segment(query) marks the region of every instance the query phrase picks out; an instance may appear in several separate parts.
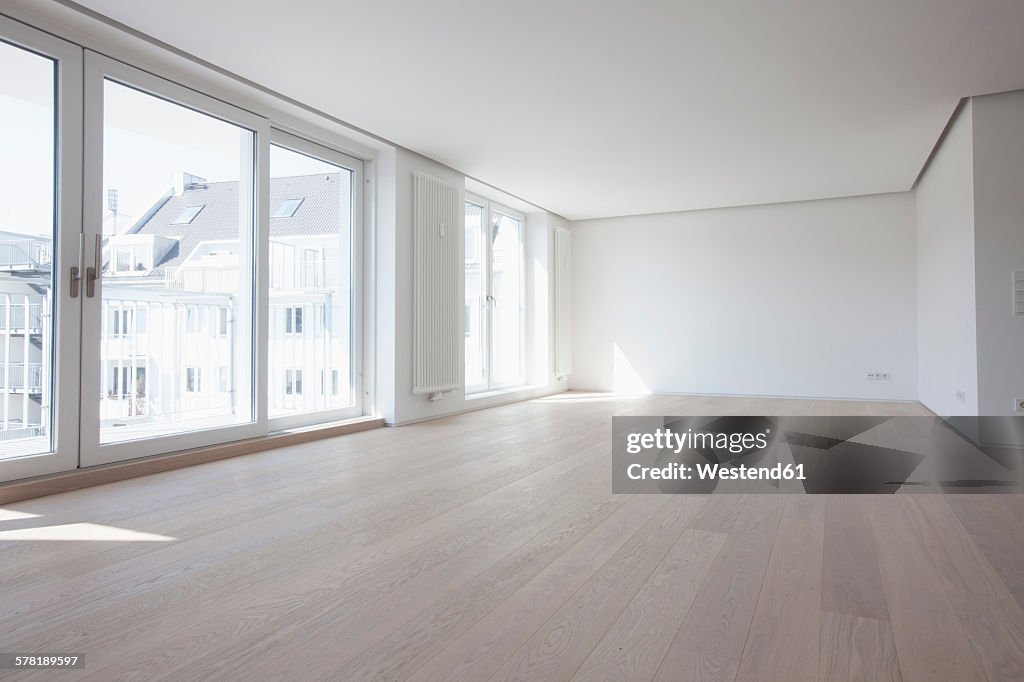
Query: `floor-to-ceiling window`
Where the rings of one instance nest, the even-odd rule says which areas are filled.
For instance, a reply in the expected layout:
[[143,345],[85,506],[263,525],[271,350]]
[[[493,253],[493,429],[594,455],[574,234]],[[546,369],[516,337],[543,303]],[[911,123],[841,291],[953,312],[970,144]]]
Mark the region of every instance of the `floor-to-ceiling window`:
[[255,132],[109,78],[103,82],[103,177],[101,201],[102,294],[99,353],[100,442],[152,437],[254,420],[250,384],[252,369],[254,258]]
[[56,67],[55,60],[0,41],[0,145],[5,162],[0,166],[0,402],[0,456],[42,453],[50,449],[53,327],[53,301],[55,161]]
[[81,51],[70,44],[0,17],[0,480],[47,473],[73,467],[77,460],[78,324],[77,275],[80,220],[80,195],[76,182],[81,164]]
[[467,394],[521,385],[525,380],[524,355],[524,252],[523,247],[524,217],[513,210],[471,195],[465,202],[465,368]]
[[284,133],[275,133],[270,152],[269,338],[268,411],[271,419],[280,424],[311,423],[360,413],[358,360],[359,340],[356,334],[358,314],[358,276],[357,203],[353,201],[362,164],[358,160]]
[[278,429],[363,415],[365,390],[362,357],[362,162],[319,143],[272,129],[272,119],[80,47],[0,16],[0,481],[261,436]]

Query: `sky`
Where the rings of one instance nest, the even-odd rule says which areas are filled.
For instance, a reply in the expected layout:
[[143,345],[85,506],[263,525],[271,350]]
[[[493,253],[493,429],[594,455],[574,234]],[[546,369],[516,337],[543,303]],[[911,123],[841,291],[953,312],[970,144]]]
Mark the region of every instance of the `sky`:
[[[120,228],[141,216],[173,186],[174,173],[187,172],[213,182],[238,180],[242,171],[243,150],[253,145],[253,134],[247,130],[108,80],[104,85],[103,208],[107,218],[107,189],[118,189]],[[0,41],[0,230],[33,235],[48,235],[53,233],[54,69],[53,61]],[[275,176],[336,172],[337,167],[290,151],[271,147],[271,174]]]

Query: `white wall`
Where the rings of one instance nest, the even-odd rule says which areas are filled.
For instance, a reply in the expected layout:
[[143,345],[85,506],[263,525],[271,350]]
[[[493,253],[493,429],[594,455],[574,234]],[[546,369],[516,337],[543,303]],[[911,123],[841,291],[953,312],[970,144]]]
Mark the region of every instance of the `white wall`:
[[[975,296],[974,227],[974,196],[972,124],[972,104],[968,102],[952,125],[916,189],[918,357],[919,371],[918,400],[941,416],[978,415],[978,383]],[[962,403],[957,397],[958,389],[966,394]]]
[[[882,399],[915,399],[917,386],[915,284],[914,198],[910,193],[573,222],[573,292],[574,388],[607,390]],[[868,381],[865,376],[869,370],[891,372],[892,381]]]
[[[973,99],[974,144],[974,180],[975,272],[977,315],[977,361],[980,390],[979,414],[986,416],[1013,415],[1013,398],[1024,397],[1024,317],[1012,315],[1012,271],[1024,269],[1024,90]],[[989,442],[1006,442],[991,436]]]

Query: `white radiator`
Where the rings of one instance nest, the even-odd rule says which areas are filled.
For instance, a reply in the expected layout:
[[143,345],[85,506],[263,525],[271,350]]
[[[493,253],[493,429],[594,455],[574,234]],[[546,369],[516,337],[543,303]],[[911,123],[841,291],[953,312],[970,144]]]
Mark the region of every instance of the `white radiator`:
[[463,229],[464,210],[457,187],[436,177],[420,173],[414,173],[414,265],[413,394],[430,394],[432,400],[440,399],[444,393],[462,387],[464,371],[462,353],[464,338],[460,325],[463,305],[459,291],[464,267],[459,261],[461,243],[464,238]]

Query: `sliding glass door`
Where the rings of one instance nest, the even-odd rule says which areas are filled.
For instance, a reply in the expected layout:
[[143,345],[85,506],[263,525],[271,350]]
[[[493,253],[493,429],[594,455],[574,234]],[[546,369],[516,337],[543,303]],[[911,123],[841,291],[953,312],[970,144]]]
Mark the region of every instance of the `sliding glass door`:
[[78,330],[80,321],[78,267],[81,197],[77,182],[81,161],[81,50],[71,45],[0,16],[0,260],[0,481],[70,469],[77,461]]
[[470,195],[465,205],[465,359],[466,393],[472,393],[518,386],[525,382],[524,352],[524,303],[525,293],[523,240],[524,218],[518,212]]
[[82,463],[88,465],[199,446],[258,434],[254,378],[262,375],[257,359],[257,318],[259,175],[269,131],[266,120],[114,61],[89,53],[86,62],[86,129],[99,132],[86,148],[85,221],[86,294],[84,299],[82,421]]

